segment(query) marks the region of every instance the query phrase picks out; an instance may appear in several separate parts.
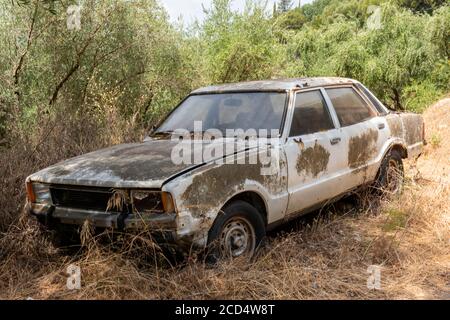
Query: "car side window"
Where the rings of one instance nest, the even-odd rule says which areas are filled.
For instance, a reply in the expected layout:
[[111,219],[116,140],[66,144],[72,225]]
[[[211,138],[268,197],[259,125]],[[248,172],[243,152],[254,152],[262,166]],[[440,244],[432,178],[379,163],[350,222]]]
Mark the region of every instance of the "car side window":
[[360,95],[358,95],[354,89],[350,87],[343,87],[339,88],[335,88],[325,89],[332,103],[338,117],[341,126],[347,126],[355,124],[366,120],[372,117],[376,116],[375,112],[370,108]]
[[360,84],[359,83],[355,85],[359,88],[358,89],[362,91],[371,102],[377,110],[381,115],[385,115],[387,113],[383,106],[381,104],[370,91]]
[[301,92],[296,94],[294,114],[293,117],[290,132],[290,136],[295,136],[309,134],[322,131],[326,131],[334,128],[334,126],[322,94],[319,90],[313,90],[315,91]]

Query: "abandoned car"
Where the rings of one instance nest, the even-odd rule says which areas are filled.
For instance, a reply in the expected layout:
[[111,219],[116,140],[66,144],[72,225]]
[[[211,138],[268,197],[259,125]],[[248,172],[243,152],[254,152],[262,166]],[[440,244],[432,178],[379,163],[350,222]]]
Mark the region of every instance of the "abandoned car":
[[[29,212],[48,225],[81,225],[87,221],[99,229],[125,230],[148,228],[159,242],[174,244],[181,248],[209,249],[207,253],[214,257],[252,255],[268,230],[293,218],[319,208],[362,186],[374,185],[394,193],[400,192],[403,180],[403,159],[420,156],[424,142],[424,123],[420,115],[389,111],[361,82],[343,78],[302,78],[298,79],[258,81],[213,86],[197,89],[181,102],[143,142],[119,145],[72,158],[42,170],[28,177],[26,183]],[[249,139],[225,134],[228,130],[255,131],[257,135]],[[188,143],[194,144],[194,150],[183,155],[181,161],[174,150]],[[201,156],[205,145],[223,148],[222,152],[210,152],[210,157]],[[269,161],[250,161],[253,155],[269,155]],[[271,132],[265,139],[258,133],[265,130]],[[201,124],[200,135],[195,132],[196,122]],[[180,129],[185,133],[175,138],[173,133]],[[216,137],[205,137],[208,131],[215,133]],[[265,141],[254,145],[249,141]]]

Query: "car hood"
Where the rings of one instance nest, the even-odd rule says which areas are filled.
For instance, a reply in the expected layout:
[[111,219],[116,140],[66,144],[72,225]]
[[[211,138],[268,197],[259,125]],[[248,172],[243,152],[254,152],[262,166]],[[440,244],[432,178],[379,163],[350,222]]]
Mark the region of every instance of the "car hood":
[[172,148],[179,142],[168,140],[150,140],[140,143],[123,144],[96,151],[69,159],[42,170],[28,177],[28,180],[46,183],[72,185],[82,185],[102,187],[143,188],[160,188],[166,180],[175,175],[191,169],[202,164],[174,164],[171,158]]

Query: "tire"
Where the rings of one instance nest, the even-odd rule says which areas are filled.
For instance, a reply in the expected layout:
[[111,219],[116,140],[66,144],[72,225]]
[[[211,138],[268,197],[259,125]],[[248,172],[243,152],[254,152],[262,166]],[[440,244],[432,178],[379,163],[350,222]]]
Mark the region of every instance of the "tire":
[[265,236],[265,224],[261,215],[252,205],[244,201],[239,200],[231,203],[225,207],[217,217],[208,234],[208,243],[207,262],[211,263],[215,263],[220,260],[225,259],[232,259],[242,257],[251,258],[261,243]]
[[403,164],[402,157],[399,151],[395,150],[390,150],[383,160],[380,167],[375,184],[375,188],[385,196],[397,196],[401,194],[403,189],[404,177],[404,169]]

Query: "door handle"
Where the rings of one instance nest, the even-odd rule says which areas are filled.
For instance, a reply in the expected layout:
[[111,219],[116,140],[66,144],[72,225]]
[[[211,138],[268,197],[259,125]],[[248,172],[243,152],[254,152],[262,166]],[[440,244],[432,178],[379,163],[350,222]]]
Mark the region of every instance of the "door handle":
[[336,138],[332,138],[330,141],[331,144],[334,145],[340,142],[341,140],[341,138],[339,137],[334,137]]
[[385,128],[385,124],[383,123],[379,123],[378,125],[378,129],[381,130]]
[[299,138],[295,138],[293,139],[295,143],[299,144],[303,143],[302,139],[298,137]]

